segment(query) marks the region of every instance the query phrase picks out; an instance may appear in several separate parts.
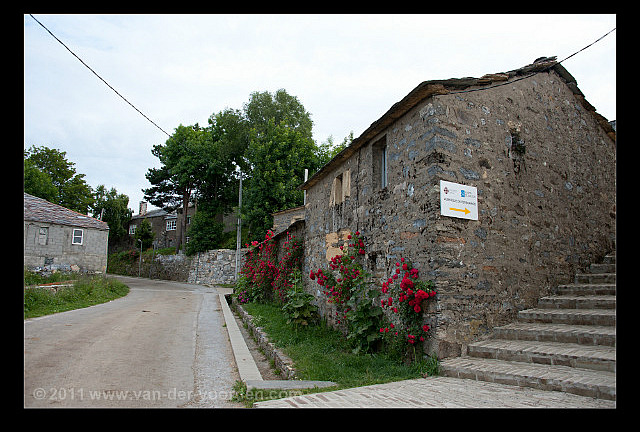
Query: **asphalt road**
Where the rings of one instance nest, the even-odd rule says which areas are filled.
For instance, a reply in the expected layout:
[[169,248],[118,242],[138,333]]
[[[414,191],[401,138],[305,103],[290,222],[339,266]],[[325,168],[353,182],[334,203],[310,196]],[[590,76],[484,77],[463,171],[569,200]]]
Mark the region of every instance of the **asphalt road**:
[[127,296],[107,303],[77,310],[26,320],[24,324],[24,407],[112,407],[135,408],[160,407],[239,407],[243,405],[231,401],[233,383],[239,378],[220,305],[217,289],[190,284],[117,276],[131,288]]

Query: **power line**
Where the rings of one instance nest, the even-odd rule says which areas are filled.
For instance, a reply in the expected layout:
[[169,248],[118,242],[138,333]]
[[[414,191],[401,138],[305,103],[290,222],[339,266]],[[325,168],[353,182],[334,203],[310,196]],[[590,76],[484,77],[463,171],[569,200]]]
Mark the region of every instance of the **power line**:
[[151,123],[157,128],[164,133],[169,137],[172,136],[161,128],[147,116],[143,113],[123,96],[108,83],[89,66],[79,57],[66,45],[58,38],[45,26],[39,21],[31,14],[28,14],[41,26],[55,39],[71,53],[75,57],[87,68],[122,99],[133,108],[147,120]]
[[598,42],[611,33],[617,29],[615,28],[614,28],[590,44],[572,54],[561,61],[557,64],[560,64],[566,60],[572,57],[582,51],[588,48]]
[[545,72],[549,70],[553,67],[559,65],[570,58],[590,47],[604,38],[617,29],[614,28],[593,42],[579,50],[570,55],[559,62],[554,63],[546,68],[540,70],[513,80],[500,83],[489,87],[485,87],[474,89],[465,90],[453,91],[448,92],[447,94],[452,94],[465,93],[488,90],[498,87],[512,84],[519,81],[529,78],[540,73]]

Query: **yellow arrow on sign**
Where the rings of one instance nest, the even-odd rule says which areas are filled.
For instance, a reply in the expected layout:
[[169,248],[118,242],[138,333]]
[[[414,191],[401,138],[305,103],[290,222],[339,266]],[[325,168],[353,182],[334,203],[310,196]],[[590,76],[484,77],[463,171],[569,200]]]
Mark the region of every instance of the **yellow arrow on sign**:
[[469,212],[470,214],[470,209],[469,211],[466,207],[463,211],[463,209],[449,208],[450,210],[464,212],[464,213],[466,216]]

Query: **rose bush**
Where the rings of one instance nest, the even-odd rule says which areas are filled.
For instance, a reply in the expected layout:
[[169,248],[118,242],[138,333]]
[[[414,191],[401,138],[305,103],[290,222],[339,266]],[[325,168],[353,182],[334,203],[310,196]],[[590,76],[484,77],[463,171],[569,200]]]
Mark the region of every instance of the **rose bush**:
[[380,290],[382,295],[381,306],[389,312],[390,324],[382,327],[379,330],[391,344],[398,343],[413,346],[420,345],[428,334],[430,326],[424,323],[423,311],[426,301],[436,296],[433,281],[419,281],[419,270],[413,267],[409,261],[402,258],[396,264],[394,274],[384,282]]
[[237,285],[239,294],[243,290],[243,298],[244,302],[251,301],[264,302],[273,300],[284,304],[287,300],[287,294],[293,286],[292,278],[295,270],[300,270],[302,257],[302,242],[287,232],[287,239],[283,244],[281,257],[278,261],[278,251],[273,232],[269,229],[265,236],[265,240],[260,243],[256,241],[245,245],[249,250],[246,255],[245,262],[240,272],[240,280]]
[[346,244],[340,246],[342,253],[335,256],[330,259],[328,272],[321,268],[315,272],[311,271],[309,277],[323,287],[323,292],[327,297],[327,302],[336,306],[336,321],[342,329],[347,339],[351,341],[354,347],[354,351],[374,351],[381,337],[378,331],[382,314],[382,308],[376,303],[377,291],[370,282],[370,276],[364,269],[361,260],[365,254],[364,236],[357,231],[348,235]]

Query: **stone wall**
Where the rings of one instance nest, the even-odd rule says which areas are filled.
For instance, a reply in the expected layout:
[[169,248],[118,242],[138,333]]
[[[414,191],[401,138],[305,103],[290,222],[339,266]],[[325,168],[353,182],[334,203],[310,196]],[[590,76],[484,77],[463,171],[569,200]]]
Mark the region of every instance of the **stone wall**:
[[[506,85],[480,91],[433,95],[422,100],[348,156],[339,166],[332,165],[307,190],[304,274],[327,265],[327,260],[336,253],[350,231],[362,231],[367,243],[366,263],[376,279],[387,279],[399,257],[409,258],[420,271],[422,278],[434,280],[438,295],[424,318],[437,332],[426,349],[442,358],[463,353],[468,343],[487,336],[493,327],[513,320],[519,310],[535,306],[539,297],[546,295],[556,285],[569,282],[572,275],[588,264],[596,261],[612,248],[615,231],[616,176],[615,144],[585,100],[552,69]],[[477,187],[479,221],[440,216],[440,179]],[[306,278],[307,290],[315,295],[325,316],[330,319],[333,312],[317,285]],[[387,157],[387,186],[381,185],[379,157],[385,145]]]
[[[105,273],[107,264],[107,248],[109,231],[82,227],[77,227],[41,222],[30,222],[24,221],[24,268],[45,270],[76,271],[90,273]],[[82,244],[72,244],[73,229],[82,229]]]
[[[187,282],[201,284],[226,284],[235,283],[236,279],[236,250],[230,249],[219,249],[200,253],[192,257],[191,264],[189,269]],[[238,266],[238,271],[242,267],[247,249],[241,249]]]

